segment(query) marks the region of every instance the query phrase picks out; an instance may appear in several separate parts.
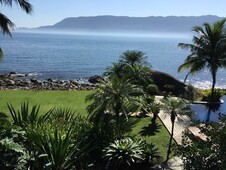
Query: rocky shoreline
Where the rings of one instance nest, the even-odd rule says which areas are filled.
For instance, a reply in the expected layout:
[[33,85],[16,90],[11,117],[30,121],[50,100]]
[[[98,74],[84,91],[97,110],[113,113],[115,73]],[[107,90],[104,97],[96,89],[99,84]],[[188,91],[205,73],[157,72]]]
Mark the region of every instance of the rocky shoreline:
[[95,89],[95,85],[91,84],[82,84],[77,81],[79,80],[54,80],[50,78],[51,79],[43,80],[39,80],[35,78],[31,77],[31,78],[26,74],[22,74],[14,72],[9,72],[11,73],[0,75],[0,90],[13,90],[11,89],[18,90],[93,90]]

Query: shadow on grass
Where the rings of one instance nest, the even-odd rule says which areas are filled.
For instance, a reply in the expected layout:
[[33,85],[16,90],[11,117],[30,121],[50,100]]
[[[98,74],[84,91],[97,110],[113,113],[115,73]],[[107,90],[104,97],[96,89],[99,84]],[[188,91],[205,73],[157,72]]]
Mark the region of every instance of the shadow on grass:
[[139,133],[141,136],[155,136],[159,131],[160,133],[160,129],[162,125],[157,124],[159,123],[153,122],[147,126],[143,127]]

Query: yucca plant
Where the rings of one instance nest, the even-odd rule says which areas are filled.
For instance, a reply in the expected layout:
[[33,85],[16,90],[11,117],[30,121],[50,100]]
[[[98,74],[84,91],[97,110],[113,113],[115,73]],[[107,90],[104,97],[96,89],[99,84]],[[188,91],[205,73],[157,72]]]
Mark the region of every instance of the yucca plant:
[[142,162],[145,158],[144,151],[142,147],[141,148],[142,142],[141,140],[134,140],[130,138],[124,138],[126,139],[116,140],[103,150],[103,157],[104,159],[107,163],[107,167],[111,168],[112,169],[127,169],[131,168],[134,164]]
[[47,155],[47,158],[45,166],[49,165],[54,170],[61,170],[70,168],[73,166],[75,166],[75,162],[80,160],[85,154],[87,154],[92,147],[90,147],[90,143],[82,144],[82,142],[81,141],[77,141],[73,139],[72,128],[71,126],[70,129],[68,129],[67,133],[63,133],[57,128],[56,127],[53,133],[51,131],[47,130],[46,131],[43,135],[40,135],[38,140],[36,140],[36,144],[40,149],[42,153]]
[[22,104],[21,102],[21,106],[20,110],[16,111],[12,104],[7,104],[9,110],[13,121],[13,124],[22,127],[26,127],[28,123],[29,124],[35,124],[38,120],[39,119],[38,115],[40,106],[38,105],[33,105],[31,111],[29,111],[29,106],[28,102],[23,102]]

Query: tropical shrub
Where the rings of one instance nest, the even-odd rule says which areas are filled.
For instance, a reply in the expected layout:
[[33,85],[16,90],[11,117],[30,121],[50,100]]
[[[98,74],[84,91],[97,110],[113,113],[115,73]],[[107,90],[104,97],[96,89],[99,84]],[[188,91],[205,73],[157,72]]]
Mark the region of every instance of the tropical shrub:
[[202,169],[203,170],[223,170],[223,164],[220,158],[221,157],[220,152],[220,148],[218,144],[211,143],[202,141],[195,141],[191,142],[191,140],[186,136],[184,136],[182,142],[182,144],[178,146],[175,153],[181,155],[183,158],[183,165],[185,170],[192,170],[190,169],[198,170]]
[[160,163],[161,162],[163,157],[160,154],[157,147],[155,147],[155,145],[151,143],[152,144],[150,144],[145,141],[144,140],[141,146],[143,148],[145,156],[145,161],[143,162],[145,162],[147,166],[153,165],[157,163]]
[[212,98],[212,102],[219,102],[223,95],[222,91],[220,90],[214,90],[213,94],[212,95],[211,90],[208,90],[203,92],[204,94],[203,99],[201,100],[206,101],[211,101],[211,96]]
[[182,144],[176,147],[175,153],[180,155],[184,158],[183,161],[184,168],[185,170],[192,169],[197,170],[201,169],[206,170],[213,170],[211,169],[221,170],[225,169],[226,165],[226,142],[225,144],[226,136],[226,120],[224,116],[218,124],[215,123],[209,124],[203,127],[200,127],[202,132],[207,136],[207,140],[198,140],[193,138],[188,134],[184,134],[182,142]]
[[154,84],[149,84],[151,85],[148,85],[147,89],[147,93],[150,95],[156,95],[157,94],[159,90],[158,91],[158,86]]
[[9,122],[5,127],[6,124],[1,127],[2,130],[0,134],[0,156],[1,154],[0,161],[0,169],[26,169],[30,166],[29,162],[30,164],[32,157],[29,152],[29,151],[26,147],[26,135],[25,131],[21,131],[20,127],[12,126]]
[[137,163],[141,163],[145,158],[145,156],[143,148],[141,147],[142,143],[142,141],[140,140],[136,140],[136,141],[131,138],[126,138],[124,139],[116,140],[103,150],[103,157],[104,159],[107,163],[107,167],[113,169],[117,170],[122,169],[130,169],[133,165]]
[[[80,116],[76,115],[75,112],[70,109],[59,108],[55,109],[51,109],[43,115],[39,116],[39,106],[36,105],[31,107],[31,111],[30,112],[28,103],[21,103],[21,109],[16,112],[16,110],[13,106],[8,104],[8,106],[12,119],[13,127],[19,126],[20,133],[23,132],[23,136],[19,138],[15,141],[10,135],[5,135],[8,139],[3,140],[2,150],[0,152],[8,154],[4,148],[8,146],[6,142],[20,148],[16,150],[13,147],[11,150],[7,149],[14,159],[8,159],[10,164],[17,166],[24,166],[28,167],[32,169],[41,169],[45,168],[58,169],[66,169],[74,167],[80,169],[82,169],[87,166],[87,156],[89,153],[95,146],[91,144],[93,141],[93,139],[87,139],[87,133],[85,133],[89,131],[91,125]],[[3,130],[8,132],[12,129],[7,130],[4,126]],[[4,114],[0,119],[5,119]],[[24,164],[20,165],[22,160]],[[12,139],[11,141],[10,136]],[[26,162],[25,160],[26,155]]]
[[26,127],[29,123],[29,125],[34,125],[39,122],[40,124],[41,119],[39,119],[39,110],[40,106],[36,105],[32,106],[31,112],[29,109],[29,106],[28,102],[23,102],[22,104],[21,102],[21,106],[20,110],[16,111],[12,104],[7,104],[8,106],[9,111],[12,118],[13,122],[14,125],[22,127]]
[[85,155],[90,148],[89,147],[90,143],[85,144],[79,141],[73,140],[73,138],[72,129],[68,129],[67,133],[63,133],[59,130],[56,128],[53,135],[50,131],[47,130],[43,135],[40,135],[38,140],[36,140],[36,144],[39,148],[42,154],[46,154],[47,155],[45,165],[49,165],[53,169],[68,169],[75,165],[76,168],[76,163]]

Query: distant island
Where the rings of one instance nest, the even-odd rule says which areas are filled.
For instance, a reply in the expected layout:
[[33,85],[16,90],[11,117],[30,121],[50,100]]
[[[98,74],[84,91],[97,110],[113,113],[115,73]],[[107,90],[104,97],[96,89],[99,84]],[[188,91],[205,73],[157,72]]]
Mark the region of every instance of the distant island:
[[[49,26],[42,26],[37,28],[29,29],[29,30],[40,31],[66,31],[89,32],[103,32],[101,33],[107,32],[120,33],[118,32],[127,33],[185,33],[189,33],[192,27],[194,26],[203,24],[205,22],[212,23],[218,20],[222,19],[222,17],[212,15],[200,16],[170,16],[164,17],[160,16],[140,17],[115,16],[114,16],[105,15],[103,16],[77,17],[66,18],[59,22],[53,25]],[[17,30],[28,30],[27,28],[20,28]]]

